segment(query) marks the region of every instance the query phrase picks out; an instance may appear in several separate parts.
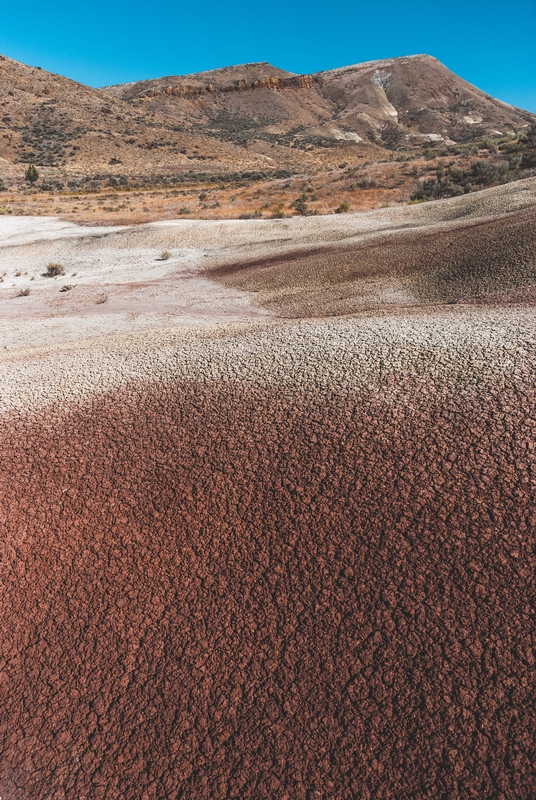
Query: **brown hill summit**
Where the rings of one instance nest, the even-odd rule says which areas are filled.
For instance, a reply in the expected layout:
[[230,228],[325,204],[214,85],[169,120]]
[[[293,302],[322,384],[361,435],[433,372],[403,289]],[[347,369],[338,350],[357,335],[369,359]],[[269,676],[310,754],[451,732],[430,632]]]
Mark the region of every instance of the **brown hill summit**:
[[425,54],[378,61],[374,61],[308,75],[294,75],[264,63],[251,64],[184,76],[177,76],[104,88],[109,96],[126,100],[137,109],[150,109],[172,118],[186,131],[194,131],[242,143],[257,139],[279,144],[298,143],[309,147],[338,141],[371,142],[391,148],[412,145],[428,140],[448,140],[466,142],[487,136],[510,135],[534,120],[534,115],[496,100],[460,78],[434,58]]

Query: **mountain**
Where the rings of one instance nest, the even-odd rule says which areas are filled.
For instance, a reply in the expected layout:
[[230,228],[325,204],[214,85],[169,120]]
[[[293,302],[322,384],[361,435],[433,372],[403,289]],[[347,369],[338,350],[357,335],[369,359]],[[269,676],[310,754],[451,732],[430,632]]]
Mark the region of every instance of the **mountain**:
[[189,169],[194,165],[215,162],[223,169],[258,167],[263,160],[230,143],[218,141],[212,137],[175,130],[168,118],[148,108],[141,111],[130,104],[103,91],[86,86],[61,76],[0,56],[0,162],[15,163],[33,163],[46,167],[66,167],[67,171],[118,172],[140,173],[174,167]]
[[[218,175],[239,182],[289,178],[293,174],[312,176],[350,165],[353,169],[387,162],[413,160],[423,155],[452,155],[452,148],[527,132],[536,116],[496,100],[455,75],[432,56],[418,55],[365,63],[307,75],[296,75],[265,62],[234,66],[183,76],[175,76],[95,89],[0,55],[0,183],[25,189],[24,164],[35,163],[42,174],[37,188],[81,190],[108,187],[143,187],[219,181]],[[406,199],[419,188],[412,174],[391,168],[389,175],[359,175],[336,191],[355,192],[369,185],[392,189],[403,184],[407,187],[395,200]],[[501,156],[500,177],[485,184],[524,177],[506,150]],[[483,182],[469,174],[463,183],[475,186]],[[466,171],[473,168],[457,153]],[[358,198],[348,195],[354,207]]]
[[370,62],[308,75],[295,75],[263,62],[184,76],[176,76],[103,88],[108,96],[126,101],[134,108],[160,113],[173,120],[185,131],[192,131],[243,144],[257,140],[283,145],[294,143],[306,147],[325,146],[338,141],[375,143],[390,148],[408,147],[429,140],[467,142],[491,136],[510,135],[534,121],[534,115],[508,105],[486,94],[457,76],[436,59],[425,54]]

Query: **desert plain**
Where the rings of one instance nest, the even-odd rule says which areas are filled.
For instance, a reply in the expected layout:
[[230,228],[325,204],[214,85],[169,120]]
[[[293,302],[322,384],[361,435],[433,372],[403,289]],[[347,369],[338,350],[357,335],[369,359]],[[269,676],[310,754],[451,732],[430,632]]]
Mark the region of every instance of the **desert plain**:
[[[47,217],[0,218],[3,282],[0,286],[1,327],[2,662],[1,794],[6,798],[427,798],[534,797],[534,602],[536,317],[534,305],[536,181],[530,179],[435,203],[337,216],[273,220],[167,221],[135,226],[89,227]],[[64,274],[47,278],[46,264],[64,265]]]

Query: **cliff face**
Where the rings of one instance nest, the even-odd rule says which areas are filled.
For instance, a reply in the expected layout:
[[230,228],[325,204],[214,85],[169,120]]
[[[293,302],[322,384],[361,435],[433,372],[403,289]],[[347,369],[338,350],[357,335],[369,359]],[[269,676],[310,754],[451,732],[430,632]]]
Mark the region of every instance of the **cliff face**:
[[161,97],[162,95],[189,99],[201,97],[207,94],[211,95],[219,93],[240,92],[261,89],[282,90],[292,88],[313,88],[315,84],[315,78],[308,74],[285,79],[275,76],[268,76],[255,80],[236,80],[233,84],[219,87],[212,84],[204,86],[198,86],[185,84],[171,85],[146,90],[137,95],[136,99]]

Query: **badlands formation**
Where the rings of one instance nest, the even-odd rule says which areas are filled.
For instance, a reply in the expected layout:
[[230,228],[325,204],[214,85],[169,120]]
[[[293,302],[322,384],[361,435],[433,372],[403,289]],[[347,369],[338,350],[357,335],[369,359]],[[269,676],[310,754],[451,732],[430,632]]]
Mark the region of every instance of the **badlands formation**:
[[[89,228],[49,218],[4,217],[0,222],[4,280],[0,287],[2,342],[0,382],[2,617],[0,748],[0,791],[3,798],[168,798],[313,800],[317,798],[529,798],[534,796],[534,614],[536,282],[536,181],[531,179],[435,203],[340,216],[258,221],[168,221],[137,227]],[[51,260],[65,265],[65,275],[42,275]]]

